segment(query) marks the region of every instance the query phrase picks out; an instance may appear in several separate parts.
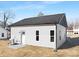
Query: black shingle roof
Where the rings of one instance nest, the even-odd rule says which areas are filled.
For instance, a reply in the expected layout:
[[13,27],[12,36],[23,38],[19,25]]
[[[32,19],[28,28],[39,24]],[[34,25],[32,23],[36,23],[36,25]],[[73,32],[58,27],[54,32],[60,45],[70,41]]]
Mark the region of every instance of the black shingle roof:
[[15,23],[9,26],[19,26],[30,25],[34,25],[47,24],[60,24],[66,27],[67,27],[67,25],[66,18],[64,13],[61,14],[49,15],[37,17],[26,18]]

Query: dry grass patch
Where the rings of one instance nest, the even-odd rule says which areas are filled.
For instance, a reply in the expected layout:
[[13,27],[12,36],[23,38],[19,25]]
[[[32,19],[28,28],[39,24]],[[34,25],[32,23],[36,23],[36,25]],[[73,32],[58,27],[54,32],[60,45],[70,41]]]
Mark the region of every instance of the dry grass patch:
[[24,46],[26,47],[15,49],[9,48],[8,45],[9,41],[7,40],[0,40],[0,56],[8,56],[6,57],[10,56],[8,57],[17,56],[15,57],[21,56],[19,57],[24,56],[29,56],[33,57],[34,56],[51,56],[55,53],[51,53],[53,52],[53,49],[46,48],[34,46],[28,45]]
[[28,45],[27,45],[24,47],[16,49],[9,48],[8,46],[9,40],[0,40],[0,56],[4,56],[5,58],[5,56],[10,57],[14,56],[17,57],[27,57],[25,56],[30,57],[42,57],[47,56],[45,57],[55,56],[53,57],[60,56],[58,57],[65,56],[79,56],[79,37],[75,36],[76,37],[72,37],[68,38],[68,41],[64,44],[63,45],[57,52],[54,52],[54,50],[49,48],[41,47],[34,46]]

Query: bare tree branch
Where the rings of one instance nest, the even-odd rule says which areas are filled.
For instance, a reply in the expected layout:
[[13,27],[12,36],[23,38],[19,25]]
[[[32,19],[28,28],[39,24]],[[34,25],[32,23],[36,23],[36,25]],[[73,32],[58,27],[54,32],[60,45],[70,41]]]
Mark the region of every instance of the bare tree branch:
[[14,14],[12,11],[13,10],[7,10],[5,11],[4,11],[0,14],[3,16],[0,16],[2,21],[3,21],[4,25],[3,27],[5,28],[8,24],[8,21],[14,18],[15,15]]

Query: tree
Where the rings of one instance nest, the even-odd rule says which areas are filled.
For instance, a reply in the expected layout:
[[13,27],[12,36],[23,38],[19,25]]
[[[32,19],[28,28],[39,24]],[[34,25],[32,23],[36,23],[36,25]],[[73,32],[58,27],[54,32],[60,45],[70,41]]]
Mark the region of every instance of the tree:
[[68,30],[71,30],[79,28],[79,21],[77,20],[74,21],[69,23],[68,26]]
[[40,13],[39,11],[38,16],[43,16],[44,15],[41,11]]
[[75,29],[79,28],[79,23],[78,19],[77,20],[76,19],[74,23],[74,27]]
[[73,30],[74,24],[73,22],[69,23],[67,30],[68,29],[69,30]]
[[8,24],[8,22],[9,20],[14,18],[14,13],[10,10],[5,10],[7,11],[3,11],[2,10],[1,15],[0,17],[3,22],[3,28],[6,28]]

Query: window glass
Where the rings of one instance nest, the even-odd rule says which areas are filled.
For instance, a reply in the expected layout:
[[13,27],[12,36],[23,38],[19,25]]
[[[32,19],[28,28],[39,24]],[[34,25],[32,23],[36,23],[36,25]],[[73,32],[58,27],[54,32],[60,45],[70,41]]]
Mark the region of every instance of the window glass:
[[4,37],[4,33],[2,33],[2,37]]
[[36,31],[36,35],[39,35],[39,31]]
[[50,35],[53,36],[54,36],[54,30],[50,30]]
[[22,32],[22,34],[25,34],[25,32]]
[[39,36],[36,36],[36,41],[39,41]]
[[51,37],[51,42],[54,42],[54,37]]

